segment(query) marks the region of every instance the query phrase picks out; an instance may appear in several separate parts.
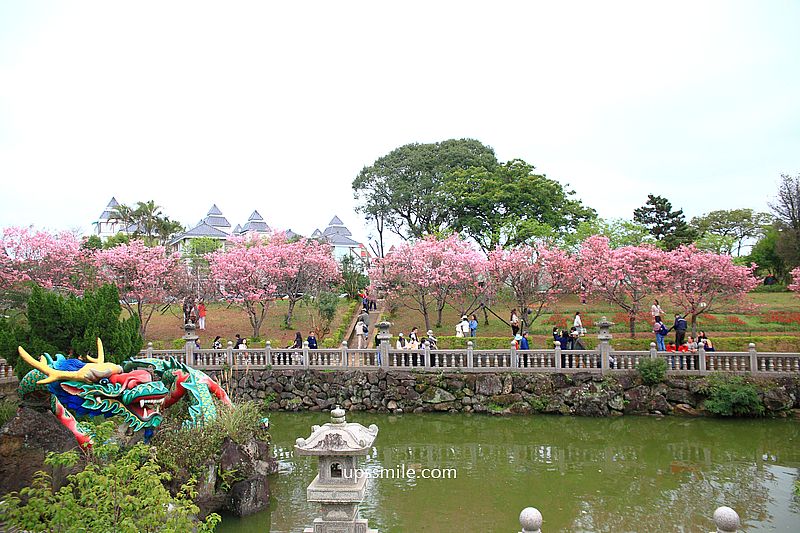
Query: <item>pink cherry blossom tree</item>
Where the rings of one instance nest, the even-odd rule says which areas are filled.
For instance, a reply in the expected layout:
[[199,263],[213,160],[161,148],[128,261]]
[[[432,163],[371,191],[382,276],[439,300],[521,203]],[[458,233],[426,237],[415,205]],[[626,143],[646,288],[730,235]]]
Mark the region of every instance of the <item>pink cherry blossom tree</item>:
[[511,290],[520,313],[523,329],[527,329],[542,313],[546,306],[553,303],[562,295],[574,292],[577,286],[576,263],[573,257],[564,251],[552,248],[544,244],[532,245],[522,245],[509,249],[497,249],[489,254],[489,273],[492,281],[498,288],[504,286]]
[[267,251],[274,257],[277,271],[275,281],[276,289],[279,294],[285,294],[288,300],[288,307],[285,319],[285,325],[290,329],[295,306],[305,295],[318,296],[321,291],[329,289],[342,280],[338,264],[333,257],[330,245],[314,240],[303,239],[293,242],[288,242],[283,233],[273,235],[266,247]]
[[240,305],[246,312],[253,330],[253,336],[258,337],[269,307],[276,295],[278,273],[276,260],[265,242],[260,239],[252,239],[248,241],[234,241],[233,246],[227,249],[221,249],[208,255],[210,271],[224,300]]
[[796,292],[800,295],[800,267],[793,269],[790,275],[793,281],[793,283],[789,285],[789,289]]
[[758,280],[755,275],[755,266],[748,267],[734,265],[732,256],[702,251],[692,245],[681,247],[665,255],[665,267],[668,272],[668,278],[664,289],[675,307],[682,310],[685,315],[691,315],[692,334],[696,336],[697,328],[697,316],[714,311],[722,304],[735,302],[742,306],[752,305],[746,300],[746,295],[758,285]]
[[2,230],[0,237],[0,286],[3,290],[18,289],[22,283],[29,281],[35,283],[43,288],[74,293],[80,292],[89,283],[87,266],[90,260],[91,251],[81,249],[81,241],[73,234],[68,232],[54,233],[28,228],[10,227]]
[[431,329],[431,315],[434,310],[437,314],[437,327],[441,326],[442,312],[449,300],[455,305],[461,305],[480,290],[479,282],[485,275],[485,258],[473,247],[454,234],[445,239],[429,236],[418,241],[405,243],[374,264],[368,273],[373,287],[380,287],[386,294],[386,298],[420,313],[424,319],[426,329]]
[[664,266],[665,256],[663,251],[651,245],[629,246],[611,248],[607,237],[596,235],[585,240],[580,248],[578,266],[584,289],[587,294],[610,302],[628,314],[630,336],[634,338],[637,314],[642,310],[644,298],[659,291],[667,277],[668,273]]
[[131,315],[138,317],[140,324],[140,333],[144,338],[150,320],[154,312],[179,290],[181,276],[186,272],[186,265],[181,262],[179,253],[166,253],[164,246],[147,247],[142,241],[136,240],[126,244],[121,244],[112,248],[95,252],[94,261],[101,280],[115,285],[119,290],[121,301]]

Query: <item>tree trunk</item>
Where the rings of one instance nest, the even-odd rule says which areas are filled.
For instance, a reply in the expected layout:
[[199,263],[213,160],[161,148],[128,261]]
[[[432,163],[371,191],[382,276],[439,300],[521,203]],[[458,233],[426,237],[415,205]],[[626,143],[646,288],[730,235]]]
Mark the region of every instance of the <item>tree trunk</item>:
[[692,335],[696,340],[697,332],[697,314],[692,314],[691,325]]
[[444,305],[440,306],[437,305],[437,320],[436,327],[439,328],[442,326],[442,318],[443,306]]
[[482,306],[483,310],[484,320],[484,325],[487,326],[489,325],[488,316],[488,312],[485,306]]
[[635,331],[636,319],[635,314],[629,314],[629,328],[630,336],[631,338],[635,338]]
[[293,316],[293,312],[296,302],[295,298],[290,298],[288,302],[288,308],[287,313],[285,319],[285,324],[288,329],[291,329],[292,325],[291,324]]

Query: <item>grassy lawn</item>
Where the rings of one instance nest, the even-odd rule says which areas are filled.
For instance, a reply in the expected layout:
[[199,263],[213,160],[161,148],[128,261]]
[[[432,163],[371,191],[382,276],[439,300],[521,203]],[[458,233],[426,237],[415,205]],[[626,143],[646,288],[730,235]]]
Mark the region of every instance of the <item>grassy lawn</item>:
[[[276,347],[284,347],[293,342],[296,331],[300,331],[305,339],[312,328],[312,324],[308,308],[300,303],[295,306],[291,330],[283,326],[289,302],[280,299],[271,305],[260,331],[261,340],[252,341],[247,344],[252,347],[262,347],[267,339]],[[206,330],[197,332],[200,338],[201,347],[210,348],[216,334],[223,338],[223,346],[237,334],[251,339],[253,331],[246,313],[242,308],[220,303],[209,303],[207,307]],[[183,317],[180,305],[172,305],[163,313],[154,314],[147,329],[146,342],[153,342],[155,348],[167,348],[183,346]],[[352,300],[340,299],[337,315],[331,325],[331,332],[335,332],[343,320],[349,323],[348,307]]]

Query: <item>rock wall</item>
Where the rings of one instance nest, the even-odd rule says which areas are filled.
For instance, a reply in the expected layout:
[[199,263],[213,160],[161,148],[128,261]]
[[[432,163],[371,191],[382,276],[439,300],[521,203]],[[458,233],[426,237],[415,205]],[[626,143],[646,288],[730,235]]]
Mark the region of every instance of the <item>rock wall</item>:
[[[338,404],[351,411],[388,412],[396,413],[445,412],[516,414],[546,413],[583,416],[619,416],[625,414],[679,414],[693,416],[703,415],[707,379],[702,377],[668,377],[665,382],[652,386],[644,385],[637,373],[602,376],[588,373],[568,374],[472,373],[425,373],[394,371],[257,370],[235,373],[230,380],[230,388],[234,399],[266,402],[271,410],[296,411],[314,411],[327,410]],[[768,416],[800,416],[800,377],[760,378],[753,379],[758,384]]]

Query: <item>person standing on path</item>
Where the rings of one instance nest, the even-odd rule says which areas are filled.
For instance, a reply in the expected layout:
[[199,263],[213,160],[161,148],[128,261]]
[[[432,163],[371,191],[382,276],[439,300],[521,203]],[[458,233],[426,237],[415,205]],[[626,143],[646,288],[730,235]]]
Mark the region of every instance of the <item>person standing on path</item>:
[[654,303],[651,307],[651,314],[655,322],[656,321],[661,321],[661,317],[663,316],[663,311],[657,299],[654,299]]
[[205,318],[207,313],[206,306],[202,297],[199,302],[197,307],[198,317],[198,326],[200,330],[205,330]]
[[511,312],[510,318],[510,322],[512,330],[512,335],[515,336],[519,333],[520,329],[520,319],[517,313],[516,307]]
[[357,348],[361,349],[365,347],[368,333],[368,328],[363,320],[359,320],[355,327],[355,331],[357,339]]
[[317,339],[315,335],[315,332],[313,330],[309,332],[309,335],[307,339],[309,349],[316,349],[318,348]]
[[681,346],[684,344],[684,340],[685,336],[688,326],[687,322],[684,317],[676,313],[675,318],[674,324],[672,328],[675,330],[675,346]]
[[580,312],[576,312],[573,324],[573,326],[575,329],[579,334],[583,333],[583,326],[580,314]]
[[653,328],[653,332],[655,333],[657,348],[658,351],[666,351],[665,342],[664,340],[669,331],[660,319],[660,316],[654,323]]
[[477,318],[475,314],[473,314],[470,319],[468,324],[469,324],[470,337],[476,337],[476,333],[478,328],[478,323]]

